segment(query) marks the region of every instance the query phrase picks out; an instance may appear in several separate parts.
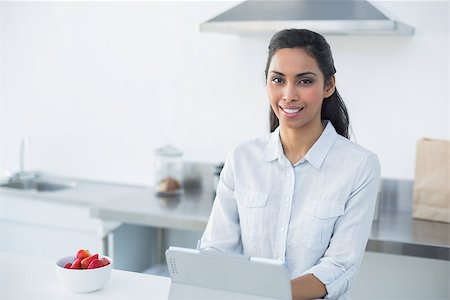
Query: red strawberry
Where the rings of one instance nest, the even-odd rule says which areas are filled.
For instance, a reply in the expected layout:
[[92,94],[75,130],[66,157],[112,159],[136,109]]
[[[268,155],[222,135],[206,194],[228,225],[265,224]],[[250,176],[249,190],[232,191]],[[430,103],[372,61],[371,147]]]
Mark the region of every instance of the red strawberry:
[[64,267],[64,268],[69,269],[71,268],[72,264],[73,263],[68,262],[70,263],[67,263]]
[[82,260],[80,259],[76,259],[72,264],[70,268],[71,269],[80,269],[82,268],[81,264]]
[[102,264],[102,266],[105,266],[110,264],[109,260],[107,258],[103,257],[101,260]]
[[102,261],[98,259],[94,259],[88,264],[90,265],[86,268],[89,269],[93,269],[103,267]]
[[76,257],[77,259],[81,259],[81,260],[90,256],[91,255],[89,251],[89,250],[82,249],[78,251]]
[[86,258],[84,258],[81,262],[81,266],[83,269],[87,269],[91,261],[95,259],[98,259],[98,254],[95,254],[90,256]]

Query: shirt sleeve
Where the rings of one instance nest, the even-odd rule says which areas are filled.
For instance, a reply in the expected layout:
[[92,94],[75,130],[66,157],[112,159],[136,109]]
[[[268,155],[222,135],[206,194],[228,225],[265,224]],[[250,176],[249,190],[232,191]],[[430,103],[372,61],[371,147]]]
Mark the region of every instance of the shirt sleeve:
[[349,289],[350,283],[357,273],[364,253],[371,227],[374,211],[380,175],[380,166],[378,158],[375,154],[371,154],[366,160],[361,169],[360,174],[356,179],[356,183],[345,206],[344,214],[337,219],[332,237],[329,246],[324,255],[315,266],[307,270],[303,274],[313,274],[326,286],[327,292],[325,299],[336,299],[343,294]]
[[216,195],[211,213],[208,222],[207,226],[200,241],[200,249],[212,248],[220,251],[227,252],[242,253],[242,246],[238,210],[236,201],[233,196],[234,190],[233,151],[227,159],[221,172],[220,178],[216,192]]

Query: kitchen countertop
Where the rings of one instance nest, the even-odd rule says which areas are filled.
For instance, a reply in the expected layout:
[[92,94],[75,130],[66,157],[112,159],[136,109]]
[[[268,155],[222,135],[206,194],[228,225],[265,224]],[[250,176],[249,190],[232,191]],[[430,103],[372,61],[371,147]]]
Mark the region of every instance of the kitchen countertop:
[[379,220],[373,222],[371,231],[366,249],[368,251],[412,256],[437,259],[450,261],[449,224],[413,219],[410,212],[401,212],[385,211],[381,212]]
[[381,200],[379,206],[379,218],[373,222],[366,250],[375,252],[404,255],[445,260],[450,261],[450,224],[446,223],[415,219],[412,216],[413,181],[409,180],[383,179]]
[[[157,197],[152,189],[148,187],[78,180],[75,188],[54,192],[19,191],[6,188],[0,188],[0,194],[5,193],[11,195],[35,197],[43,201],[49,201],[74,205],[81,205],[89,207],[91,217],[105,221],[150,226],[159,228],[203,231],[206,226],[212,206],[214,193],[212,185],[212,177],[214,166],[204,164],[201,170],[187,170],[203,174],[203,178],[195,184],[196,188],[188,188],[181,197],[165,198]],[[450,224],[412,219],[412,181],[404,180],[382,179],[383,187],[378,220],[374,220],[366,250],[376,252],[414,256],[445,260],[450,261]]]
[[[64,178],[52,176],[46,177],[51,180],[55,178],[60,181],[66,181],[75,183],[74,187],[55,191],[39,192],[35,190],[23,190],[5,187],[0,187],[0,194],[22,197],[30,197],[38,199],[42,201],[57,203],[63,203],[78,206],[90,206],[102,203],[106,203],[115,199],[122,199],[134,191],[142,189],[141,186],[92,181],[79,179]],[[0,180],[0,181],[5,183],[6,179]]]
[[215,165],[202,163],[185,163],[184,168],[184,182],[185,190],[181,197],[159,197],[155,195],[155,190],[150,187],[136,187],[124,197],[116,197],[107,203],[103,203],[92,206],[90,216],[104,220],[116,220],[120,222],[137,225],[142,225],[168,229],[177,229],[199,231],[204,231],[212,208],[214,195],[213,176],[215,169]]
[[170,278],[118,270],[114,269],[108,282],[105,287],[97,291],[90,293],[74,293],[62,286],[57,278],[55,270],[55,260],[21,255],[5,252],[0,252],[0,264],[1,268],[0,277],[0,289],[2,299],[15,300],[29,299],[42,300],[58,299],[59,300],[72,299],[83,300],[118,299],[167,300],[171,282]]
[[[412,181],[383,179],[383,186],[382,195],[379,206],[379,218],[373,222],[366,251],[404,255],[445,260],[450,261],[450,224],[412,219]],[[132,224],[158,227],[171,229],[204,230],[206,226],[213,203],[213,195],[212,190],[191,192],[179,198],[160,198],[155,195],[153,190],[147,188],[136,192],[125,199],[117,200],[93,206],[91,210],[91,216],[105,220],[112,220]]]
[[158,227],[168,229],[173,229],[196,230],[201,231],[205,229],[213,204],[213,192],[202,192],[202,190],[187,192],[182,197],[156,197],[153,189],[147,188],[143,188],[129,194],[126,198],[111,201],[107,203],[93,206],[91,210],[91,216],[95,218],[99,218],[103,220],[116,220],[125,223]]

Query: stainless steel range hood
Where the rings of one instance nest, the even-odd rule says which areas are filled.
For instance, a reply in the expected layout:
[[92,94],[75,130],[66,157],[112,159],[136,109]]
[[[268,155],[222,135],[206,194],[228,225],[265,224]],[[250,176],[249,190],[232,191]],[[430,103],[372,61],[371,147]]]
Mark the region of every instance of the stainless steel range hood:
[[280,1],[258,0],[248,0],[201,24],[199,30],[204,31],[244,34],[251,33],[273,33],[285,28],[306,28],[327,35],[410,35],[414,33],[414,28],[401,22],[390,19],[367,1],[361,0],[300,0]]

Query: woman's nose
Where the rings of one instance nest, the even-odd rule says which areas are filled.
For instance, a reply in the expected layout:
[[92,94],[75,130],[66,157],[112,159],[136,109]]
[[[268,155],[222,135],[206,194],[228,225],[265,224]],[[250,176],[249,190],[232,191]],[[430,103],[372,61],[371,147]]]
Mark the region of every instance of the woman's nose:
[[283,100],[290,102],[295,101],[299,99],[296,87],[294,84],[287,84],[283,92],[284,94]]

